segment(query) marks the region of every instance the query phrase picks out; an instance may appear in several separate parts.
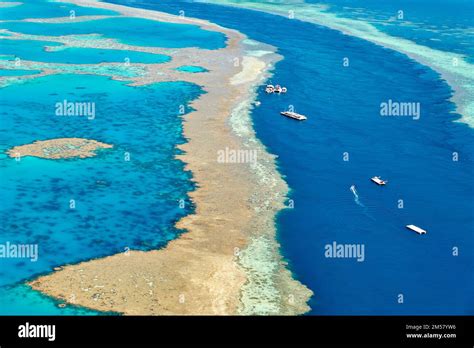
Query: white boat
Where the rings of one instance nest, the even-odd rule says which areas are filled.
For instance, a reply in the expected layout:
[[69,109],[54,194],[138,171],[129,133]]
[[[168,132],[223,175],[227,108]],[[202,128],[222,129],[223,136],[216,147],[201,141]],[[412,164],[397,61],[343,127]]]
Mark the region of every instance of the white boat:
[[265,88],[265,91],[267,94],[278,93],[276,94],[285,93],[287,92],[287,88],[280,85],[275,85],[267,84]]
[[302,121],[307,119],[307,117],[303,115],[299,114],[295,112],[288,111],[284,111],[280,113],[282,114],[281,115],[297,120]]
[[266,90],[265,88],[266,93],[271,94],[269,93],[274,93],[275,89],[275,87],[273,85],[269,84],[270,85],[266,85]]
[[383,180],[378,176],[375,176],[371,178],[371,182],[372,181],[377,184],[382,186],[383,185],[384,185],[389,181]]
[[409,224],[411,225],[406,225],[406,228],[411,230],[421,235],[427,233],[427,231],[422,229],[421,228],[414,225]]

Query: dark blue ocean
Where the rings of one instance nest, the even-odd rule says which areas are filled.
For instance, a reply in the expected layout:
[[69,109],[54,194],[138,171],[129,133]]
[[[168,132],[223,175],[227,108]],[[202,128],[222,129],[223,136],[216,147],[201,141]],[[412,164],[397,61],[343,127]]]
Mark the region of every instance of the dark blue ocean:
[[[448,52],[452,52],[467,55],[469,61],[474,61],[474,2],[469,0],[404,0],[390,1],[368,0],[333,0],[329,1],[310,0],[306,3],[330,5],[328,11],[343,17],[362,20],[372,24],[380,30],[392,36],[406,38],[424,46]],[[399,15],[401,10],[402,19],[396,19]]]
[[[187,16],[202,18],[241,31],[253,39],[276,46],[285,59],[276,65],[270,82],[283,84],[290,91],[285,95],[266,95],[261,88],[258,98],[262,104],[251,112],[257,135],[272,153],[277,154],[279,169],[291,188],[290,199],[294,200],[295,208],[284,210],[278,217],[278,238],[282,246],[282,251],[296,277],[315,292],[310,304],[314,315],[367,314],[472,314],[474,310],[474,255],[474,201],[473,130],[466,125],[455,121],[459,118],[450,99],[452,91],[436,72],[409,59],[404,55],[316,25],[263,13],[212,5],[178,1],[131,1],[113,0],[112,2],[178,14],[183,9]],[[380,117],[380,104],[389,100],[420,103],[421,117]],[[359,263],[353,258],[325,258],[325,245],[335,242],[343,244],[360,244],[364,246],[365,260]],[[279,112],[291,105],[310,119],[301,124],[281,117]],[[444,14],[423,17],[424,7],[412,6],[418,17],[440,27]],[[429,231],[427,235],[420,236],[405,229],[406,224],[415,224]],[[390,180],[386,187],[377,186],[368,180],[376,174]],[[417,40],[410,26],[404,31],[398,27],[397,35]],[[368,11],[379,11],[384,5],[372,3]],[[444,44],[445,51],[456,43],[454,39]],[[351,184],[356,186],[358,198],[350,190]],[[343,57],[349,57],[349,66],[343,66]],[[458,14],[459,22],[465,19],[462,14]]]

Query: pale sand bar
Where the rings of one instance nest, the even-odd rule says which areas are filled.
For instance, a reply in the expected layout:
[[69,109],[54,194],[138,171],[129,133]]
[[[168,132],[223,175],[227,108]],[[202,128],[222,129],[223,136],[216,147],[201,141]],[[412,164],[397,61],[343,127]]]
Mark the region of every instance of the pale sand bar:
[[11,157],[20,158],[29,156],[50,159],[62,159],[79,157],[80,158],[84,158],[96,156],[96,150],[111,148],[114,146],[93,140],[80,138],[59,138],[53,139],[33,142],[35,143],[16,146],[6,152]]
[[[268,75],[268,70],[280,57],[272,52],[262,58],[244,57],[245,53],[244,35],[236,31],[226,29],[205,21],[177,17],[157,12],[85,0],[73,0],[74,4],[112,9],[126,15],[172,22],[196,24],[207,30],[220,31],[228,37],[227,48],[207,52],[205,56],[207,73],[186,75],[207,92],[191,104],[196,111],[184,116],[184,135],[189,141],[180,147],[186,153],[179,157],[192,172],[198,188],[189,194],[196,206],[195,213],[180,220],[176,226],[186,231],[162,249],[148,252],[132,251],[64,267],[58,271],[29,282],[33,288],[61,300],[97,310],[118,312],[130,315],[212,314],[220,315],[243,314],[302,314],[309,310],[307,302],[313,292],[292,277],[278,251],[279,246],[275,238],[274,216],[282,207],[288,188],[276,170],[273,156],[267,153],[254,134],[249,115],[250,101],[255,98],[255,89]],[[252,149],[258,151],[257,164],[217,164],[217,152],[226,148],[235,149]],[[135,81],[135,85],[177,78],[185,74],[171,76]],[[200,63],[196,57],[188,56],[191,62]]]

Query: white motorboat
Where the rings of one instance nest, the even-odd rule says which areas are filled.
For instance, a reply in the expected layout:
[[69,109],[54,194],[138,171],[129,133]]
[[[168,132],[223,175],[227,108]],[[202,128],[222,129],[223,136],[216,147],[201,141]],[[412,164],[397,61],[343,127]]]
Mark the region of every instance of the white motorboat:
[[386,185],[388,181],[384,180],[382,180],[379,176],[375,176],[371,178],[371,182],[372,181],[377,184],[383,186],[381,185]]
[[295,112],[288,111],[284,111],[280,113],[282,114],[281,115],[297,120],[302,121],[307,119],[307,117],[303,115],[299,114]]
[[406,228],[411,230],[421,235],[427,233],[427,231],[421,228],[411,224],[410,225],[406,225]]

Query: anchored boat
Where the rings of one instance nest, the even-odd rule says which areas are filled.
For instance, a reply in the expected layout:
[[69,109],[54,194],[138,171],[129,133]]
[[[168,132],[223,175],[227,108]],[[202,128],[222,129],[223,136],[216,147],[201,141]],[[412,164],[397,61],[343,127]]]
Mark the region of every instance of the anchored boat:
[[277,94],[281,93],[285,93],[287,92],[287,88],[285,87],[279,86],[281,85],[276,85],[274,86],[270,84],[267,85],[265,90],[267,94],[277,93]]
[[388,181],[386,180],[382,180],[379,176],[375,176],[371,178],[371,182],[372,181],[377,184],[381,186],[384,185],[386,185]]
[[274,91],[274,93],[285,93],[287,92],[287,88],[285,87],[279,86],[281,85],[276,85]]
[[427,233],[427,231],[422,229],[421,228],[414,225],[409,224],[411,225],[406,225],[406,228],[411,230],[421,235]]
[[295,112],[288,111],[284,111],[280,113],[282,114],[281,115],[294,119],[300,121],[306,120],[307,118],[306,116],[299,114]]
[[266,86],[266,90],[265,88],[266,93],[270,94],[274,92],[275,88],[273,85],[270,84]]

